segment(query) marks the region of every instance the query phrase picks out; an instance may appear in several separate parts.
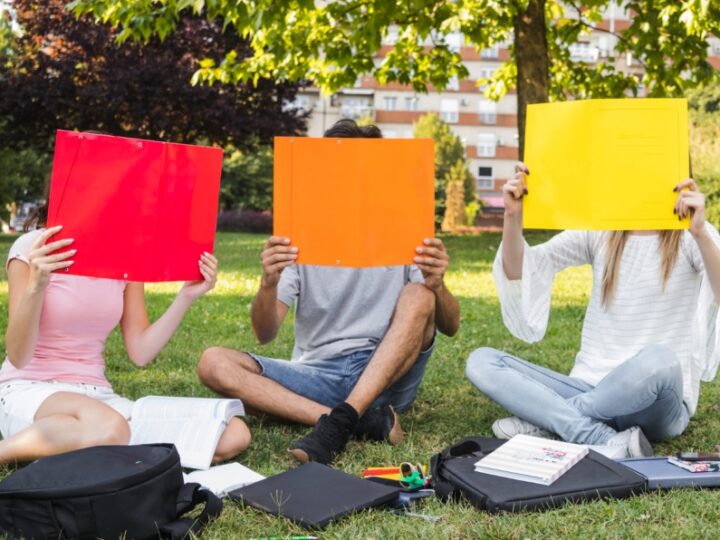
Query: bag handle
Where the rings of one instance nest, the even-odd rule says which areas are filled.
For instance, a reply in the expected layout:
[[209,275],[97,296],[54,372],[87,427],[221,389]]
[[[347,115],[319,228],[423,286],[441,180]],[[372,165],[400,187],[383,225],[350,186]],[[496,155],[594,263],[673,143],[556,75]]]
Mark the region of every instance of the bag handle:
[[[191,533],[197,535],[209,521],[217,517],[222,511],[223,503],[215,494],[196,483],[188,483],[183,485],[178,494],[177,505],[177,519],[160,527],[159,531],[161,538],[173,540],[181,540],[185,538]],[[196,519],[179,517],[193,509],[203,502],[205,507]]]
[[431,482],[437,497],[444,501],[453,498],[457,490],[456,486],[444,479],[440,470],[445,461],[459,456],[471,454],[482,450],[481,446],[477,439],[473,438],[467,438],[460,441],[454,445],[445,449],[431,458]]

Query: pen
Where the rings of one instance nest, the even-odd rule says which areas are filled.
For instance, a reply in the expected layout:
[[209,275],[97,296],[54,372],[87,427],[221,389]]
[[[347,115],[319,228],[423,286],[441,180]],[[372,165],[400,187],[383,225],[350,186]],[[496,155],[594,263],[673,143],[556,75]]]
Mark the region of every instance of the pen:
[[274,536],[272,537],[263,537],[251,538],[248,540],[318,540],[318,537],[314,536],[284,536],[282,537]]

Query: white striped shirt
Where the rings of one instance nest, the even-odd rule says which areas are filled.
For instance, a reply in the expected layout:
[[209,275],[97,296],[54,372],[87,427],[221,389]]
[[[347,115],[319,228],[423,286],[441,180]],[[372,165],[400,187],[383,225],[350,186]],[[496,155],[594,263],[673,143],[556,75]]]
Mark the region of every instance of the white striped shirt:
[[[601,305],[602,278],[606,257],[606,233],[597,231],[564,231],[542,244],[532,247],[525,245],[521,280],[508,280],[503,270],[502,248],[498,249],[493,271],[505,324],[513,335],[529,343],[539,341],[545,335],[550,309],[551,287],[556,273],[569,266],[592,264],[593,286],[582,329],[581,347],[570,375],[595,385],[616,367],[650,344],[662,344],[671,348],[680,360],[683,373],[683,398],[693,415],[697,406],[700,380],[713,380],[718,366],[717,330],[718,308],[705,273],[702,257],[696,242],[689,232],[685,232],[680,243],[680,251],[670,277],[664,287],[661,271],[661,258],[659,252],[659,235],[629,235],[620,263],[614,296],[607,307]],[[716,244],[720,246],[720,236],[715,228],[708,224],[707,229]]]

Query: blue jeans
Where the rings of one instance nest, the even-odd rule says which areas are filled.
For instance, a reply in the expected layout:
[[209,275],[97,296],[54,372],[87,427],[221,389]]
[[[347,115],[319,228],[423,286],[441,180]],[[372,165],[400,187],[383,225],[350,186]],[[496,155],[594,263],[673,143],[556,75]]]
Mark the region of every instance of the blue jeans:
[[469,357],[466,368],[467,377],[479,390],[515,415],[560,436],[563,440],[585,444],[604,444],[617,433],[633,426],[639,426],[651,441],[664,440],[681,434],[689,422],[689,413],[682,399],[683,383],[681,366],[675,354],[667,346],[649,345],[613,370],[595,386],[578,379],[563,375],[491,348],[482,348],[475,351]]
[[[329,407],[333,407],[343,402],[352,391],[371,359],[375,350],[358,351],[341,357],[328,359],[303,361],[290,361],[273,359],[250,353],[262,370],[262,375],[276,382],[295,393],[311,400]],[[429,347],[421,352],[411,369],[384,392],[373,402],[372,407],[377,407],[387,404],[391,404],[396,411],[401,412],[409,408],[415,400],[426,366],[434,347],[434,341]]]

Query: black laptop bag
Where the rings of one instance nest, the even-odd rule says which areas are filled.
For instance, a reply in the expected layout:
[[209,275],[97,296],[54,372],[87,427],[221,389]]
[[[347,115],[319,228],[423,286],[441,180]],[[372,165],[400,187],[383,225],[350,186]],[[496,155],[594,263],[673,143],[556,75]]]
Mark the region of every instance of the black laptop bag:
[[603,498],[622,498],[643,492],[646,488],[646,480],[634,471],[592,450],[588,454],[550,486],[490,475],[474,471],[474,463],[508,441],[478,437],[471,437],[462,440],[433,457],[431,461],[432,483],[438,497],[442,500],[464,498],[478,508],[493,513],[504,511],[512,512],[545,510],[558,507],[568,502],[580,502]]
[[[204,524],[221,512],[223,503],[211,492],[200,488],[199,484],[184,484],[179,456],[173,445],[155,444],[151,445],[94,447],[40,459],[15,472],[0,482],[0,531],[11,538],[40,539],[106,539],[185,538],[191,532],[197,534]],[[194,519],[180,517],[202,503],[206,504],[200,515]]]

